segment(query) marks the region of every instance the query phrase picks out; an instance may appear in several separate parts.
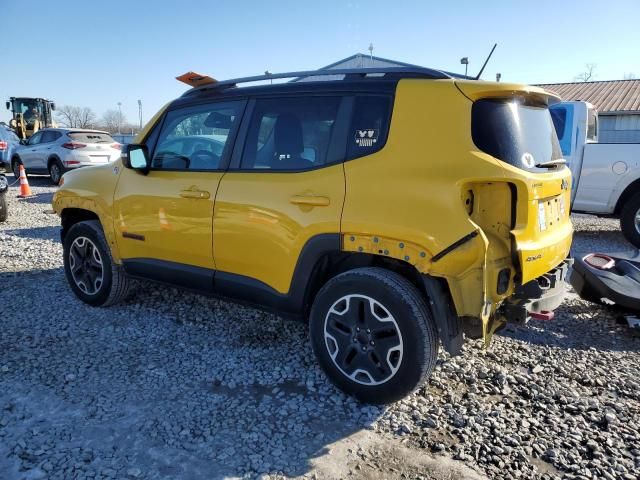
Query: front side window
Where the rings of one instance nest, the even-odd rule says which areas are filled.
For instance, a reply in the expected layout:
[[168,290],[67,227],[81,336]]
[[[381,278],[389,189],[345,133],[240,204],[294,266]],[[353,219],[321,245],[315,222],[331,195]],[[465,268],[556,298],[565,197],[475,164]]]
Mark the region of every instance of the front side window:
[[151,163],[153,169],[180,170],[217,170],[221,168],[221,161],[227,151],[228,141],[236,127],[243,102],[226,102],[221,103],[202,105],[175,110],[168,113],[158,139]]
[[28,145],[35,145],[41,143],[43,132],[38,132],[32,136],[28,141]]
[[525,170],[546,173],[548,169],[536,166],[555,160],[562,159],[562,154],[555,128],[548,108],[546,104],[535,103],[530,100],[512,98],[498,99],[484,99],[474,102],[472,109],[472,137],[475,144],[482,151],[504,162]]
[[278,170],[306,170],[341,161],[344,156],[337,148],[332,148],[335,143],[335,126],[342,101],[341,97],[288,97],[273,99],[257,99],[248,130],[241,162],[241,169]]

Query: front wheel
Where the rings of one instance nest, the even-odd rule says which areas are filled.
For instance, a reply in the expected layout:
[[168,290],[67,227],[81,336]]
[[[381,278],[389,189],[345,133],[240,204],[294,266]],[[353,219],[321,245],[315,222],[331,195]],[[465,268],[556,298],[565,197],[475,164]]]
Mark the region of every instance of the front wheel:
[[99,221],[92,220],[77,223],[70,228],[64,239],[63,246],[63,259],[66,278],[72,290],[78,298],[84,302],[93,306],[106,306],[116,303],[125,298],[129,291],[129,285],[130,281],[119,266],[114,264]]
[[[7,220],[8,216],[8,207],[5,193],[0,193],[0,222],[3,222]],[[0,179],[1,182],[3,180],[1,179]]]
[[313,350],[321,366],[331,381],[342,390],[366,403],[383,404],[399,400],[414,391],[425,381],[435,366],[439,344],[433,318],[423,295],[411,282],[396,273],[380,268],[359,268],[341,274],[328,281],[316,297],[311,311],[310,334]]
[[[20,165],[22,165],[22,161],[18,158],[14,158],[11,162],[11,168],[14,175],[16,179],[19,178],[20,174]],[[26,175],[26,170],[25,173]]]
[[629,199],[625,204],[622,209],[620,217],[621,229],[624,236],[628,241],[636,247],[640,249],[640,192],[638,192]]

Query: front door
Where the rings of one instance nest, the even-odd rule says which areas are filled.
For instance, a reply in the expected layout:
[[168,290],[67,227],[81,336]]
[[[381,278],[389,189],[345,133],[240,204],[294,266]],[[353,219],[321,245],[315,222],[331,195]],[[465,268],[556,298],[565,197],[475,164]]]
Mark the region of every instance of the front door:
[[345,194],[345,185],[343,165],[348,119],[348,99],[340,96],[260,98],[251,106],[242,154],[234,157],[231,169],[222,179],[216,200],[214,220],[214,251],[217,269],[216,282],[225,278],[239,282],[256,280],[281,294],[289,292],[292,276],[304,245],[315,236],[327,233],[340,234],[340,220]]
[[[244,105],[243,100],[184,107],[168,111],[157,127],[161,130],[154,145],[147,145],[151,156],[151,168],[147,175],[126,168],[121,174],[114,198],[114,219],[119,253],[127,268],[134,274],[149,275],[169,281],[178,280],[163,276],[162,269],[176,276],[193,272],[212,272],[215,267],[212,250],[213,233],[212,228],[214,202],[217,189],[225,168],[235,130]],[[156,138],[153,131],[148,138]]]
[[38,168],[36,158],[38,149],[40,145],[42,138],[43,132],[37,132],[29,138],[27,143],[24,147],[19,150],[19,155],[22,162],[26,170],[34,170]]

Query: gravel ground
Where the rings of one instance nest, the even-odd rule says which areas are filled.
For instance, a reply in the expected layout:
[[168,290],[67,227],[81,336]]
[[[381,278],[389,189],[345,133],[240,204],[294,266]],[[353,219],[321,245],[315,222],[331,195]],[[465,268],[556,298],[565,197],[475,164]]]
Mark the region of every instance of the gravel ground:
[[[48,213],[53,189],[43,177],[29,180],[37,198],[18,201],[10,191],[10,218],[0,230],[0,479],[141,478],[301,477],[310,478],[531,478],[640,479],[640,338],[632,337],[614,310],[586,303],[571,292],[553,322],[532,322],[526,327],[507,327],[497,336],[488,351],[478,341],[468,342],[463,356],[453,359],[442,353],[431,381],[408,399],[386,408],[361,405],[332,387],[317,367],[309,345],[305,326],[237,305],[150,284],[138,284],[134,295],[122,305],[105,309],[89,308],[74,298],[63,277],[57,217]],[[575,215],[575,252],[628,250],[616,221]]]

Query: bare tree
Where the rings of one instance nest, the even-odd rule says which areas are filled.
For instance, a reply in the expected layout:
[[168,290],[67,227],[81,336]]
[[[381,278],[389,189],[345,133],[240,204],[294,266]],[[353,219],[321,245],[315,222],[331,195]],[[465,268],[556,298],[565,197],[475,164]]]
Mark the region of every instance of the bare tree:
[[70,128],[91,128],[95,126],[96,116],[92,109],[88,107],[80,107],[68,105],[64,105],[56,111],[57,120],[59,121],[62,126]]
[[124,115],[117,110],[108,110],[102,115],[101,123],[104,129],[110,133],[119,133],[128,123]]
[[623,79],[626,80],[630,80],[635,79],[638,77],[632,72],[626,72],[625,74],[624,72]]
[[585,65],[585,71],[581,73],[574,78],[577,81],[587,82],[590,81],[595,78],[595,70],[597,65],[593,63],[589,63]]

